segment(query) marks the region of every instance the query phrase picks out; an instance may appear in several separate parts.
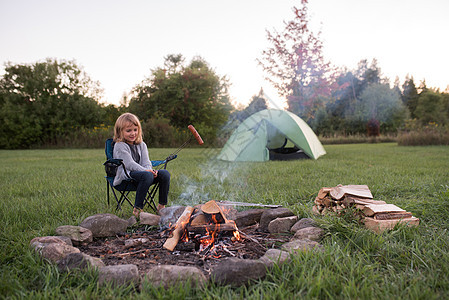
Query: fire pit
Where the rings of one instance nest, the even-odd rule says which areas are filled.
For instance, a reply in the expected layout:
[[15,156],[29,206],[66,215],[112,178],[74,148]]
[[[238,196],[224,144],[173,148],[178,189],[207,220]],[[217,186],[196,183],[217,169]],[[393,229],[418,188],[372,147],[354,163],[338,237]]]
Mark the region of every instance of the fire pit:
[[227,218],[232,212],[222,207],[212,200],[201,206],[191,207],[186,207],[176,223],[163,231],[153,226],[142,225],[135,228],[134,232],[119,234],[115,237],[97,239],[93,242],[79,247],[82,252],[91,256],[101,258],[106,265],[133,264],[137,266],[141,274],[145,273],[155,265],[195,266],[201,269],[205,275],[209,275],[212,268],[224,258],[229,257],[244,259],[257,259],[261,257],[271,248],[278,248],[290,240],[292,234],[274,234],[258,231],[258,224],[243,227],[239,229],[234,221]]
[[[147,280],[153,285],[164,285],[190,281],[194,284],[203,284],[209,280],[222,284],[239,285],[263,278],[267,270],[277,263],[282,263],[289,260],[291,254],[297,251],[322,250],[322,246],[318,242],[324,231],[314,225],[314,220],[306,218],[300,219],[288,209],[280,207],[274,208],[254,208],[239,212],[221,202],[210,201],[202,205],[166,208],[170,211],[171,224],[165,223],[164,217],[147,214],[159,220],[152,225],[145,225],[143,221],[133,225],[129,223],[134,217],[127,221],[111,214],[100,214],[88,217],[78,226],[66,225],[56,228],[57,236],[35,237],[30,244],[42,257],[57,264],[61,271],[78,268],[94,267],[99,269],[99,283],[128,284],[142,284]],[[167,224],[166,228],[153,225]]]

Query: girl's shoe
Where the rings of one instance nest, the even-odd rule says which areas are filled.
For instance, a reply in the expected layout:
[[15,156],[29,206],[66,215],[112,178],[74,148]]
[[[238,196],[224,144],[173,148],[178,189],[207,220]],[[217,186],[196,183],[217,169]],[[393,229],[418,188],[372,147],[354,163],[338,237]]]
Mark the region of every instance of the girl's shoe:
[[158,204],[157,210],[157,214],[160,215],[160,210],[166,207],[164,206],[166,205]]
[[143,209],[138,208],[134,207],[133,210],[133,215],[138,219],[139,219],[140,213],[143,212]]

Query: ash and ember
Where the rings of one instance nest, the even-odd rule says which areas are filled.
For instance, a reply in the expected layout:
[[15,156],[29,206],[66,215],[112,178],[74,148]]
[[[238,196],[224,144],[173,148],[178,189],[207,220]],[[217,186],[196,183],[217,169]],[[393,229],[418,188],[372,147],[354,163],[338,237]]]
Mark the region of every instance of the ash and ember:
[[196,266],[206,274],[210,273],[211,267],[226,257],[235,257],[243,259],[257,259],[264,255],[268,248],[278,248],[290,239],[288,235],[274,235],[257,231],[258,224],[239,229],[240,239],[236,239],[233,232],[227,231],[214,233],[213,243],[204,243],[200,245],[202,240],[208,239],[210,242],[211,235],[188,234],[189,238],[183,237],[172,252],[164,249],[163,244],[171,234],[169,230],[161,231],[154,227],[143,226],[138,228],[132,233],[125,233],[112,238],[99,238],[88,244],[79,247],[80,251],[91,256],[101,258],[106,265],[133,264],[137,266],[140,274],[144,274],[152,267],[159,264],[164,265]]

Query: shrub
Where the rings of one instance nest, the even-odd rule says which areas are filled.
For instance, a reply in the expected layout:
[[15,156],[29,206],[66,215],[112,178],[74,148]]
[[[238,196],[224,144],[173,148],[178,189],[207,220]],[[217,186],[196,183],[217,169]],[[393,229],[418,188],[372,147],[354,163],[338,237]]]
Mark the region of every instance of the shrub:
[[383,135],[375,136],[368,136],[364,134],[354,134],[350,135],[334,134],[335,135],[323,136],[319,136],[319,139],[322,144],[346,144],[369,143],[385,143],[396,142],[396,135],[392,134]]
[[84,128],[75,129],[66,134],[57,136],[55,139],[45,141],[41,144],[37,145],[32,148],[103,148],[105,144],[106,139],[113,137],[113,127],[111,126],[101,125],[92,129]]
[[449,127],[445,126],[441,126],[435,122],[431,122],[424,126],[420,125],[416,119],[406,121],[404,129],[399,132],[398,137],[398,145],[405,146],[412,146],[435,145],[449,145]]
[[144,139],[147,143],[148,147],[173,147],[177,145],[181,139],[179,131],[171,125],[169,124],[169,120],[164,118],[157,118],[155,119],[149,119],[142,122],[142,128]]

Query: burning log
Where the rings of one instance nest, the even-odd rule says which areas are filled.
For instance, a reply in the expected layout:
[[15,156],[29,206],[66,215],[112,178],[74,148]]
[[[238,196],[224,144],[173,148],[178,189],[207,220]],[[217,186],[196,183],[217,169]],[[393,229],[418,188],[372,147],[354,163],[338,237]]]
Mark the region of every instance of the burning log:
[[190,220],[190,218],[194,210],[194,208],[190,206],[187,206],[182,214],[176,222],[172,237],[168,238],[164,244],[163,247],[164,248],[172,252],[174,248],[175,248],[183,234],[186,227]]
[[226,223],[201,225],[193,225],[187,226],[187,229],[189,233],[200,234],[204,234],[210,232],[220,232],[231,231],[231,232],[236,230],[236,227],[234,223],[230,222]]
[[233,223],[235,222],[231,220],[231,221],[227,218],[226,214],[220,206],[215,200],[210,200],[201,206],[201,210],[206,216],[209,222],[218,223]]

